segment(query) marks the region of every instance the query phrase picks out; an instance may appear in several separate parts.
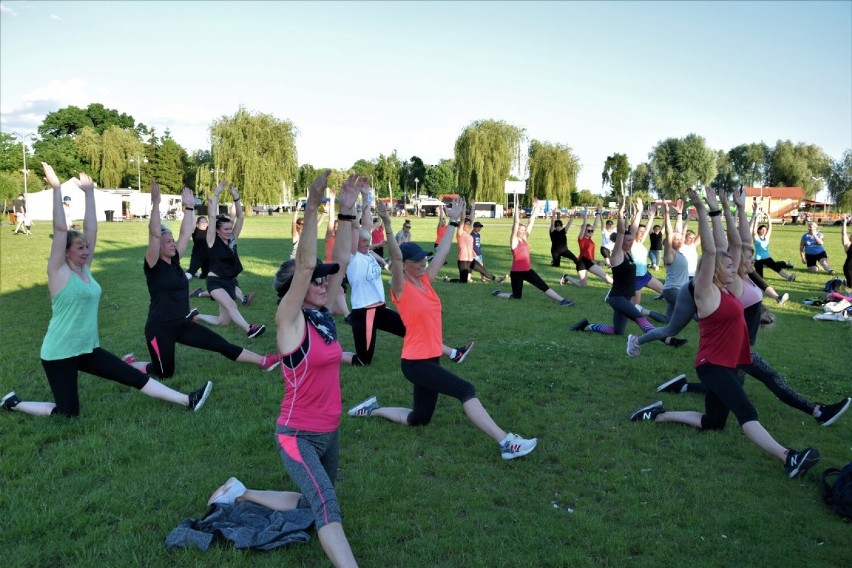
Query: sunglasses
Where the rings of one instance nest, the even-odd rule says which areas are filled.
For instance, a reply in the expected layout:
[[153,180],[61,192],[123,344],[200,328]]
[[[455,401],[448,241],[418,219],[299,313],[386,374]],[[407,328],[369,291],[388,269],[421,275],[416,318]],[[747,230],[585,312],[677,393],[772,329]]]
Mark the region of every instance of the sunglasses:
[[312,278],[311,283],[317,286],[322,286],[327,283],[327,277],[323,276],[321,277]]
[[587,228],[586,233],[593,233],[593,230],[592,229],[588,229]]

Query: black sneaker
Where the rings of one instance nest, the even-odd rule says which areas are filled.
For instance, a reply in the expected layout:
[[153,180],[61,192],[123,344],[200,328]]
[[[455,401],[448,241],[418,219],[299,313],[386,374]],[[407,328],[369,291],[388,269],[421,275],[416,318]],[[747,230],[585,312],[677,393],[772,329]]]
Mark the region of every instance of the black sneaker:
[[570,329],[572,330],[570,331],[583,331],[587,328],[589,324],[588,320],[584,318],[578,322],[573,325]]
[[677,348],[681,347],[687,343],[689,339],[675,337],[671,337],[667,341],[663,340],[665,344],[671,347]]
[[346,324],[351,326],[352,325],[351,316],[351,312],[350,314],[344,317],[344,321]]
[[475,344],[473,340],[464,346],[456,349],[456,356],[451,359],[454,363],[462,363],[467,356],[472,350]]
[[681,374],[659,385],[656,390],[658,392],[663,392],[677,394],[681,393],[683,388],[687,383],[686,376],[685,374]]
[[204,290],[200,287],[192,291],[189,296],[191,298],[200,298]]
[[4,396],[2,400],[2,408],[6,410],[10,411],[18,405],[21,401],[19,397],[17,396],[15,391],[11,391],[11,392]]
[[199,315],[199,311],[197,308],[193,308],[185,317],[185,319],[192,321]]
[[251,304],[254,300],[256,296],[253,292],[244,297],[242,301],[243,305],[247,307],[251,305]]
[[249,339],[253,339],[260,336],[264,333],[266,329],[265,325],[250,324],[249,330],[247,331],[247,335]]
[[793,269],[794,267],[794,266],[791,262],[787,261],[785,263],[785,268],[789,269]]
[[665,412],[662,401],[657,401],[638,408],[633,411],[630,416],[630,421],[651,421],[655,419],[657,415]]
[[846,398],[832,405],[824,405],[820,404],[822,413],[816,420],[823,426],[830,426],[847,410],[852,402],[852,398]]
[[574,306],[575,302],[569,299],[565,298],[566,299],[561,300],[559,304],[561,306]]
[[204,405],[212,389],[213,384],[211,381],[207,381],[207,383],[201,388],[188,394],[189,402],[188,409],[195,412],[201,409]]
[[806,448],[808,449],[798,452],[792,449],[788,450],[785,466],[789,478],[793,478],[804,475],[808,470],[819,462],[820,456],[819,451],[814,448]]

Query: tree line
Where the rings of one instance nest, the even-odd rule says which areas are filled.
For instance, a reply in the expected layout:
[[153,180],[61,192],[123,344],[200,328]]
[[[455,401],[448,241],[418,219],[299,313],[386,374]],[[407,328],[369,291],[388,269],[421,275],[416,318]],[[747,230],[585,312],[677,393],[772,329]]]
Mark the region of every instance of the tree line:
[[[433,196],[458,192],[469,200],[504,202],[504,181],[527,179],[527,191],[522,200],[526,205],[533,199],[556,199],[565,206],[615,201],[620,194],[667,198],[681,197],[686,188],[699,183],[727,191],[743,186],[800,186],[810,199],[824,186],[837,204],[844,209],[852,208],[852,150],[847,149],[839,160],[832,159],[818,145],[779,140],[772,148],[763,142],[743,144],[726,151],[708,148],[703,137],[693,133],[660,141],[650,150],[647,161],[631,166],[626,154],[615,152],[604,161],[601,177],[604,197],[576,186],[582,165],[570,145],[528,138],[525,129],[497,120],[478,120],[465,127],[455,142],[453,158],[427,165],[416,155],[404,161],[395,150],[371,159],[359,159],[347,170],[333,170],[328,184],[335,186],[353,172],[369,177],[379,196],[400,198],[422,192]],[[50,162],[63,180],[83,171],[90,172],[100,187],[145,187],[155,179],[166,192],[178,193],[183,186],[192,188],[200,199],[210,194],[218,179],[226,179],[239,185],[246,203],[265,204],[291,203],[303,193],[323,167],[298,163],[296,140],[299,131],[292,122],[240,107],[234,115],[218,117],[210,126],[211,148],[190,154],[173,139],[167,128],[161,135],[129,115],[94,102],[84,109],[71,105],[48,114],[38,129],[38,137],[29,156],[28,188],[42,188],[37,165],[40,161]],[[21,143],[7,133],[0,133],[0,194],[6,200],[20,193],[23,187]]]

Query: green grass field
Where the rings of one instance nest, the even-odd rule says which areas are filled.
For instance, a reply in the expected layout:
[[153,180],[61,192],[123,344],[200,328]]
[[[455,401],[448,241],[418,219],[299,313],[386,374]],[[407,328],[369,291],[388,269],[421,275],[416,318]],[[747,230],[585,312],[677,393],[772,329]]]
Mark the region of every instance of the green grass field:
[[[456,346],[475,339],[477,347],[462,365],[444,364],[475,385],[485,406],[504,429],[540,439],[537,451],[525,458],[504,463],[495,444],[466,420],[457,401],[442,397],[431,425],[414,430],[377,419],[342,418],[340,471],[337,486],[347,534],[361,566],[820,566],[848,566],[852,550],[852,525],[831,512],[819,498],[819,473],[852,461],[852,411],[828,428],[780,402],[753,378],[745,384],[764,424],[780,443],[799,449],[809,445],[819,447],[823,461],[802,479],[788,480],[781,464],[747,441],[732,416],[725,431],[700,433],[681,425],[628,422],[633,407],[661,398],[669,409],[701,410],[704,400],[691,394],[657,396],[655,385],[683,371],[692,378],[698,328],[691,326],[682,334],[690,343],[677,351],[658,343],[645,346],[640,359],[625,355],[626,338],[568,332],[575,320],[611,323],[604,282],[593,278],[588,289],[558,286],[562,269],[549,267],[547,224],[541,221],[532,233],[533,268],[578,306],[563,308],[527,284],[522,301],[495,300],[492,285],[435,283],[443,302],[445,342]],[[210,377],[216,384],[206,406],[197,415],[87,374],[80,377],[81,418],[40,418],[5,412],[0,415],[0,556],[1,566],[328,566],[318,541],[269,553],[238,552],[226,544],[207,552],[165,550],[164,537],[184,518],[203,516],[208,495],[232,474],[254,488],[294,489],[280,462],[272,434],[282,392],[280,374],[178,346],[178,371],[168,384],[186,392]],[[801,305],[803,298],[822,295],[826,274],[806,274],[797,257],[803,227],[776,227],[771,247],[775,258],[794,261],[798,280],[790,284],[768,271],[768,281],[792,300],[781,308],[769,303],[778,320],[760,334],[757,349],[804,395],[827,404],[852,394],[852,325],[812,320],[817,309]],[[0,329],[0,395],[15,389],[26,400],[53,400],[39,361],[39,350],[50,316],[45,270],[51,225],[36,222],[33,237],[13,236],[7,223],[0,228]],[[147,224],[102,223],[93,271],[101,285],[100,334],[102,346],[119,355],[130,350],[147,359],[143,330],[149,299],[142,270]],[[270,282],[279,262],[290,253],[289,217],[250,217],[241,239],[242,289],[258,293],[258,300],[243,312],[248,320],[274,326],[275,299]],[[344,409],[375,393],[385,405],[410,405],[411,387],[399,372],[400,339],[382,333],[372,367],[341,369]],[[484,220],[484,263],[496,274],[508,273],[510,220]],[[275,349],[274,332],[249,342],[236,326],[219,330],[227,339],[261,353]],[[434,240],[435,218],[413,219],[414,238],[427,248]],[[838,227],[826,227],[828,255],[838,270],[843,262]],[[354,348],[349,327],[338,325],[344,349]],[[192,300],[203,313],[215,313],[211,300]],[[454,249],[443,274],[456,277]],[[648,291],[642,304],[663,309]]]

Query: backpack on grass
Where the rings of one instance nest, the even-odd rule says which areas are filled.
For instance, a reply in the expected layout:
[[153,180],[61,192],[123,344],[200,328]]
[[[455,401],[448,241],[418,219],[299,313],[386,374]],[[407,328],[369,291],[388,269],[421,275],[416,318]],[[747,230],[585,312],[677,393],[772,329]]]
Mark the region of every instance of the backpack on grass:
[[[822,493],[824,501],[839,515],[852,519],[852,461],[841,469],[831,468],[825,470],[822,475]],[[829,479],[836,477],[832,484]]]

